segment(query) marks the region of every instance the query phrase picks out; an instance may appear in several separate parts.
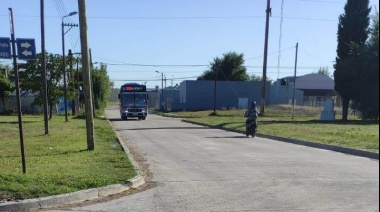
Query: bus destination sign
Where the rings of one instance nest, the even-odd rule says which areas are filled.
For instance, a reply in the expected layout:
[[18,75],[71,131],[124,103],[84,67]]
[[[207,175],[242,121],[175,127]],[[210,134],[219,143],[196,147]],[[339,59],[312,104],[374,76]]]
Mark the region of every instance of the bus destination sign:
[[122,92],[145,92],[146,90],[144,86],[140,86],[124,85],[126,86],[122,86]]

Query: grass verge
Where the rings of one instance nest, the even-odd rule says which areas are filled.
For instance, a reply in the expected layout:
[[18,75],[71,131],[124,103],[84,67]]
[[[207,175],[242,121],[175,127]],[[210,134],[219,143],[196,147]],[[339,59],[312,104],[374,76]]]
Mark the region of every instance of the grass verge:
[[22,169],[19,130],[17,116],[0,116],[0,202],[5,201],[17,200],[41,197],[65,193],[74,192],[80,190],[105,186],[110,184],[121,183],[125,183],[136,175],[134,168],[118,141],[110,125],[106,119],[95,119],[94,123],[95,137],[95,150],[91,151],[87,151],[87,140],[85,119],[78,117],[70,118],[69,122],[65,123],[64,116],[53,116],[53,118],[49,123],[49,134],[45,135],[43,116],[34,116],[25,115],[23,118],[23,128],[26,162],[26,174],[22,174]]
[[[259,117],[259,122],[258,133],[313,142],[333,145],[379,153],[379,122],[359,120],[356,116],[349,116],[350,121],[346,122],[339,121],[340,115],[337,116],[335,121],[320,121],[320,108],[296,107],[293,113],[293,120],[292,115],[291,107],[285,105],[281,106],[271,106],[266,108],[265,116]],[[178,112],[160,113],[165,116],[184,118],[197,123],[206,124],[210,126],[229,129],[237,130],[245,132],[245,119],[243,116],[243,110],[218,110],[215,115],[212,111],[185,112],[187,111]]]

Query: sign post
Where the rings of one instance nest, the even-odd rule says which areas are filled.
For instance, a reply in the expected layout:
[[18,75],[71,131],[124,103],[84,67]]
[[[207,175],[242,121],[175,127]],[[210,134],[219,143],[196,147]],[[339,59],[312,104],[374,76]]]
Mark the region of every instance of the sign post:
[[11,51],[10,38],[4,37],[0,37],[0,58],[9,59],[11,59]]

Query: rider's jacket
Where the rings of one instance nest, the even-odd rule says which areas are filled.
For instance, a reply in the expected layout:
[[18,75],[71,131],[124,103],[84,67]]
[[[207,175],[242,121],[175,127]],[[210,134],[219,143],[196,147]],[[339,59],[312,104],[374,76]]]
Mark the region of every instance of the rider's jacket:
[[248,111],[246,113],[246,117],[250,119],[256,119],[258,116],[259,112],[256,107],[250,107]]

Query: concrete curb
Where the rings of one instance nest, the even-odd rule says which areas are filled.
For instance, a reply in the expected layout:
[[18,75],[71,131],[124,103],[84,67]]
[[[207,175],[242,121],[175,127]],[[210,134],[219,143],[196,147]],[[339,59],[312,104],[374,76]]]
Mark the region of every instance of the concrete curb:
[[65,194],[55,195],[47,197],[31,199],[2,203],[0,203],[0,211],[17,211],[29,209],[47,208],[50,207],[73,203],[78,203],[90,200],[92,200],[124,192],[132,188],[137,188],[145,183],[144,177],[142,175],[140,169],[138,165],[134,160],[129,150],[120,137],[116,134],[119,141],[127,155],[137,173],[137,176],[131,179],[125,184],[115,184],[102,187],[84,190]]
[[[312,142],[300,140],[295,139],[285,138],[277,136],[268,135],[257,133],[258,138],[259,137],[266,138],[270,139],[289,143],[317,148],[322,149],[338,152],[352,155],[364,157],[372,159],[376,159],[379,160],[379,153],[377,153],[361,150],[354,149],[343,147],[326,144],[324,144]],[[245,132],[244,131],[229,129],[221,127],[216,127],[187,120],[181,120],[184,122],[203,126],[218,129],[220,129],[232,132],[241,133],[245,134]]]

